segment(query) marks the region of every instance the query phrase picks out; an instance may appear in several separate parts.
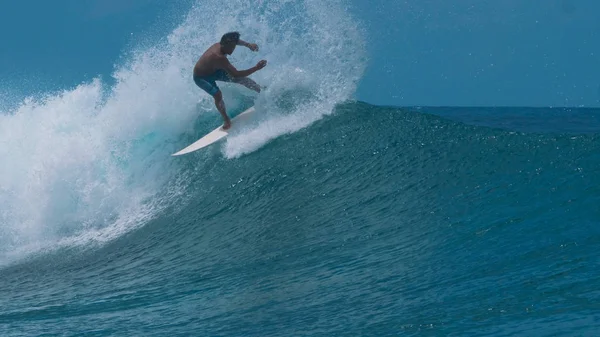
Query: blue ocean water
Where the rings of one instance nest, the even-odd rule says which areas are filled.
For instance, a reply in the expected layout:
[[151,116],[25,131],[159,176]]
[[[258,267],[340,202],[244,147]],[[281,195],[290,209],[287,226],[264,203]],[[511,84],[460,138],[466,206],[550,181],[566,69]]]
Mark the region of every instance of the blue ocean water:
[[[99,77],[70,89],[2,101],[0,119],[0,264],[0,336],[294,336],[298,335],[407,336],[596,336],[600,327],[600,285],[598,249],[600,245],[600,109],[508,107],[401,107],[373,105],[353,98],[368,64],[368,44],[362,26],[346,13],[344,2],[232,2],[206,1],[194,6],[162,42],[133,48],[108,80]],[[221,86],[230,112],[234,115],[253,105],[258,109],[255,118],[219,144],[183,157],[169,156],[221,123],[211,101],[192,85],[190,70],[200,51],[224,32],[241,26],[261,47],[260,55],[239,49],[233,57],[235,64],[250,64],[267,57],[270,66],[252,76],[268,88],[257,96],[233,85]],[[205,25],[222,12],[230,13],[217,25]]]
[[[228,160],[219,146],[176,160],[163,156],[170,164],[177,191],[161,190],[152,198],[173,200],[136,228],[102,244],[74,244],[36,254],[2,268],[0,282],[0,327],[6,335],[199,335],[240,336],[329,335],[479,335],[593,336],[598,330],[598,265],[597,248],[600,243],[599,216],[599,133],[531,132],[466,124],[434,115],[439,109],[384,108],[357,102],[338,105],[334,114],[292,134],[279,137],[252,153]],[[477,109],[455,108],[456,114],[479,116]],[[600,111],[570,111],[598,119]],[[527,109],[506,109],[506,113],[526,113]],[[550,108],[539,113],[560,114]]]

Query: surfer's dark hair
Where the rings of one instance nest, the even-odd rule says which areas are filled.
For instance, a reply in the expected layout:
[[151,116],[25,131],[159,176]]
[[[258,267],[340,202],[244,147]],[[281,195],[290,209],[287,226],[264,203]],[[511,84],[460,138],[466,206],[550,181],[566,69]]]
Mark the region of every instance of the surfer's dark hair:
[[239,43],[240,36],[239,32],[230,32],[223,35],[220,42],[221,45],[226,45],[231,43],[235,43],[237,45],[238,41]]

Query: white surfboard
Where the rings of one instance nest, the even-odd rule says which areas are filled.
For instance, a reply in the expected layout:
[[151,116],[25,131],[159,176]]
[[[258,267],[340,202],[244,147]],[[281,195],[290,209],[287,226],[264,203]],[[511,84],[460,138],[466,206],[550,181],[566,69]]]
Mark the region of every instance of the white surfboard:
[[246,120],[255,110],[253,106],[235,117],[231,121],[231,127],[227,130],[223,130],[222,125],[190,145],[176,153],[172,154],[172,156],[177,156],[189,153],[198,150],[214,143],[227,136],[229,132],[236,129],[242,121]]

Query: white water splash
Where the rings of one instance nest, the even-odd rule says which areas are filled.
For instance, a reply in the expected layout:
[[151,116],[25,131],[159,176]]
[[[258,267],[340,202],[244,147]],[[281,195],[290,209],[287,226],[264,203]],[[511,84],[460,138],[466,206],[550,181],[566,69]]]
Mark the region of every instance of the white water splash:
[[[335,104],[351,97],[364,68],[364,45],[362,33],[339,1],[256,1],[244,0],[225,2],[210,0],[199,2],[190,10],[183,23],[170,34],[163,44],[135,49],[131,59],[113,74],[117,84],[107,89],[99,78],[62,93],[27,99],[17,106],[0,114],[0,249],[0,265],[37,251],[67,245],[86,245],[106,242],[144,224],[155,216],[176,196],[185,194],[185,179],[181,179],[178,162],[168,155],[181,146],[181,134],[193,133],[191,126],[203,111],[220,124],[211,99],[192,83],[191,72],[194,63],[206,47],[218,40],[224,32],[240,30],[243,39],[258,43],[261,48],[257,54],[239,47],[231,61],[240,69],[248,68],[263,58],[270,62],[266,68],[251,77],[268,88],[257,98],[256,105],[263,113],[260,122],[229,138],[224,148],[226,157],[236,157],[253,151],[275,137],[304,127],[332,111]],[[246,93],[231,83],[222,86],[228,108],[236,108],[235,92]]]

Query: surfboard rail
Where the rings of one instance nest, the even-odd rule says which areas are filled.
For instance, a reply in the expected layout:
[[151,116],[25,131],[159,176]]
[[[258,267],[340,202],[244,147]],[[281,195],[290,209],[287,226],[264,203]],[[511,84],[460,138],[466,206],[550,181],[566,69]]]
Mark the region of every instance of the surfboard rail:
[[255,111],[255,107],[251,107],[238,115],[231,119],[232,124],[230,129],[226,130],[223,130],[222,125],[215,129],[198,140],[190,145],[175,153],[171,156],[178,156],[190,153],[198,150],[208,146],[220,140],[225,137],[233,130],[238,126],[240,122],[248,117]]

